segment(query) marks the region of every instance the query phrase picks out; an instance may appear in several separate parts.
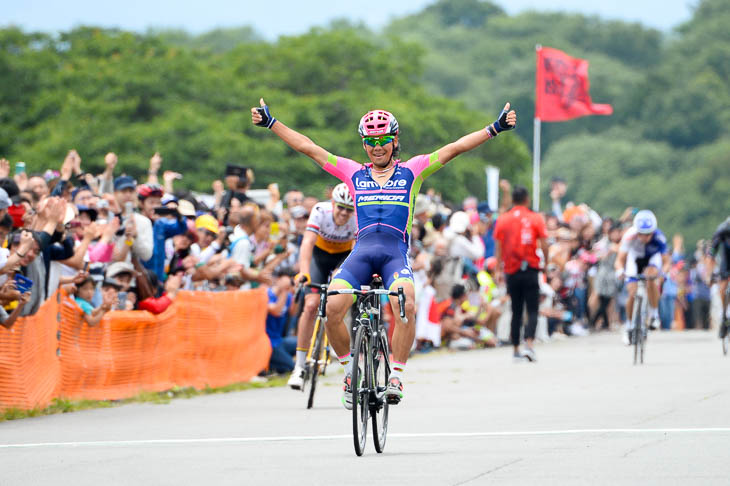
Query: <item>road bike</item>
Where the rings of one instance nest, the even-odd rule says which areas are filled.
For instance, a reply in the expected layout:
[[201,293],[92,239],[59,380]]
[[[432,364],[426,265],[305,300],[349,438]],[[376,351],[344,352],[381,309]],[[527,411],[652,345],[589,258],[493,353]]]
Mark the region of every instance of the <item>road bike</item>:
[[722,339],[721,339],[723,354],[727,355],[730,348],[730,319],[725,319],[726,312],[725,303],[730,303],[730,285],[728,285],[725,290],[725,296],[720,296],[721,308],[721,318],[720,323],[721,329],[724,328],[724,332],[721,332]]
[[635,277],[637,280],[637,290],[634,299],[632,322],[633,326],[631,332],[631,336],[634,347],[634,364],[643,364],[644,358],[647,334],[649,313],[648,308],[649,304],[646,283],[649,280],[654,280],[658,277],[639,275]]
[[[302,388],[302,392],[309,391],[307,401],[307,409],[311,409],[313,406],[318,378],[325,375],[327,366],[330,362],[330,348],[324,325],[325,320],[324,315],[324,311],[326,304],[326,295],[328,284],[322,284],[302,283],[296,293],[303,296],[303,290],[307,288],[318,291],[320,296],[320,300],[318,311],[305,361],[304,371],[305,371]],[[300,306],[300,310],[303,306],[303,297]]]
[[[328,296],[346,294],[358,296],[356,304],[357,316],[353,323],[353,339],[351,348],[352,362],[352,372],[351,377],[353,400],[353,436],[355,451],[359,457],[364,453],[367,437],[368,420],[372,419],[374,449],[381,454],[385,446],[387,435],[389,405],[385,397],[387,382],[391,370],[390,353],[386,329],[381,320],[381,296],[398,296],[401,320],[406,324],[405,305],[405,295],[402,287],[398,287],[397,291],[384,290],[382,279],[375,275],[370,286],[362,286],[361,290],[353,289],[328,290],[324,295]],[[326,300],[320,302],[320,313],[325,321]]]

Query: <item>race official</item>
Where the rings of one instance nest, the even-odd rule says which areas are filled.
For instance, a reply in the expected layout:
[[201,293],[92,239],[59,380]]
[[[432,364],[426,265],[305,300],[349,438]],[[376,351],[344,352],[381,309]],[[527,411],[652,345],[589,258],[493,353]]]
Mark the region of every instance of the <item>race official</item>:
[[[498,218],[494,232],[494,237],[496,244],[496,256],[506,276],[507,290],[511,298],[512,315],[511,326],[511,341],[514,348],[514,359],[537,361],[533,344],[537,324],[539,297],[539,287],[538,276],[541,264],[538,252],[538,243],[544,255],[548,254],[546,225],[541,215],[530,210],[528,191],[524,186],[515,186],[512,192],[513,207]],[[521,352],[519,348],[523,311],[526,305],[528,318],[525,330],[526,347]]]

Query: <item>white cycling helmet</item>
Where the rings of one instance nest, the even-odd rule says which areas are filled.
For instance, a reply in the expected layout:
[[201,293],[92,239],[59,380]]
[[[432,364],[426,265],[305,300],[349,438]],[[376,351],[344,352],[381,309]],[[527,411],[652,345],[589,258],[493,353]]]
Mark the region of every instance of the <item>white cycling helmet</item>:
[[657,230],[657,221],[656,217],[652,211],[648,210],[640,210],[635,216],[633,221],[633,225],[636,229],[639,234],[651,234]]
[[354,207],[354,203],[352,197],[346,184],[344,183],[340,183],[333,189],[332,194],[332,198],[334,202],[340,204],[345,205],[350,207]]

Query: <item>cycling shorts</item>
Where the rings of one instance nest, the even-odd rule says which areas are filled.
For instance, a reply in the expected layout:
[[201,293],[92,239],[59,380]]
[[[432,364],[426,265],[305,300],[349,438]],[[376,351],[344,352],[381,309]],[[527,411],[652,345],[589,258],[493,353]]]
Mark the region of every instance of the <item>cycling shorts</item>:
[[328,283],[329,277],[346,258],[349,254],[349,251],[331,254],[316,247],[313,250],[309,271],[312,284],[319,284]]
[[661,269],[663,262],[661,253],[655,253],[648,257],[634,257],[630,252],[627,258],[625,271],[626,281],[628,283],[637,281],[637,276],[643,274],[644,270],[649,266]]
[[402,238],[386,232],[369,233],[358,239],[354,248],[350,254],[333,277],[333,281],[338,280],[346,282],[351,288],[360,289],[362,285],[367,285],[371,284],[373,273],[381,276],[386,289],[393,289],[400,282],[409,282],[413,285],[412,272],[408,257],[408,245]]

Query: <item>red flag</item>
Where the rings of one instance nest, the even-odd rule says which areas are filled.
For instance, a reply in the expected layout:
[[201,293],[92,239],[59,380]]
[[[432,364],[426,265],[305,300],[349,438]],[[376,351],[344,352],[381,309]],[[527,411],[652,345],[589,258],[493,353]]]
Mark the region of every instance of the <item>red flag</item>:
[[535,117],[547,122],[563,121],[587,115],[610,115],[614,112],[612,106],[608,104],[593,104],[589,94],[588,65],[587,60],[572,57],[557,49],[544,47],[537,50],[536,101]]

